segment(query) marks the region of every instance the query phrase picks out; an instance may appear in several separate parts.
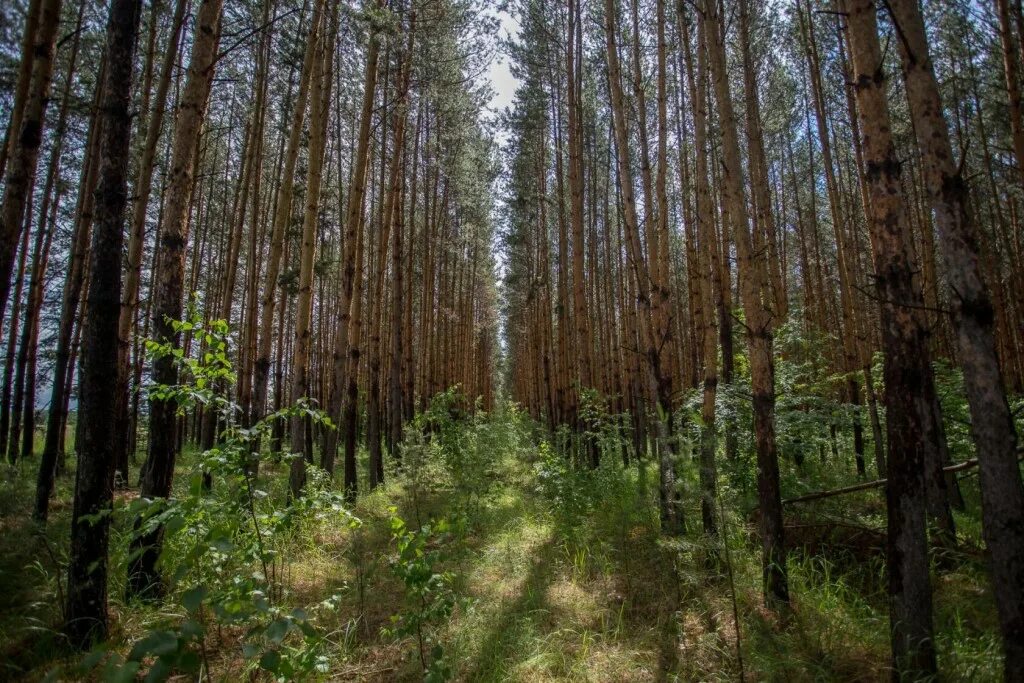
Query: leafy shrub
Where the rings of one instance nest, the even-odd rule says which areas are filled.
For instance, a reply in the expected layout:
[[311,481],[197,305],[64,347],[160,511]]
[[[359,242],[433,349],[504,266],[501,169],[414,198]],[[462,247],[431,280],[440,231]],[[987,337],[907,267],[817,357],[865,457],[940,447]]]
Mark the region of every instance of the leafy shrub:
[[447,621],[458,602],[451,587],[454,576],[449,572],[440,571],[438,567],[442,559],[442,548],[449,536],[449,524],[443,519],[416,529],[410,529],[398,514],[396,508],[391,508],[391,521],[392,537],[398,547],[398,555],[391,568],[403,584],[405,592],[405,610],[392,617],[392,626],[385,631],[390,635],[401,637],[412,636],[416,638],[419,658],[425,682],[447,681],[452,674],[444,655],[444,650],[436,634],[438,627]]
[[150,397],[175,400],[181,411],[201,407],[218,412],[220,430],[216,446],[201,454],[186,479],[184,495],[164,501],[135,500],[127,509],[128,518],[144,515],[138,533],[148,533],[162,527],[166,536],[160,563],[184,611],[184,617],[172,624],[162,624],[134,644],[126,659],[107,658],[107,675],[129,680],[148,663],[147,681],[162,681],[177,672],[193,673],[209,668],[206,639],[212,625],[232,628],[242,634],[241,652],[249,664],[288,680],[327,670],[323,636],[315,625],[319,614],[337,609],[338,595],[306,608],[286,609],[284,576],[288,549],[315,526],[359,524],[346,508],[342,495],[331,490],[329,476],[314,466],[304,496],[287,504],[262,486],[256,475],[261,459],[303,456],[265,452],[260,445],[270,443],[274,423],[300,415],[330,428],[328,417],[305,402],[276,412],[246,428],[241,422],[242,411],[222,390],[234,381],[228,350],[228,327],[222,320],[205,326],[192,306],[188,320],[174,324],[177,330],[190,332],[202,343],[203,351],[194,359],[172,345],[146,341],[147,349],[153,357],[170,356],[178,363],[182,381],[179,385],[149,387]]

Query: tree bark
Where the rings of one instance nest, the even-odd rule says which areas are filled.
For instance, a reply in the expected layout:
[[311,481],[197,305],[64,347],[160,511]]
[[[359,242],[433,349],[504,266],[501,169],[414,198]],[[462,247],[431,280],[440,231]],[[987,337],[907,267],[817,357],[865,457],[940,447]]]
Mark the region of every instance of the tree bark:
[[[182,317],[185,254],[189,231],[189,210],[195,179],[196,158],[215,68],[221,28],[222,0],[202,0],[197,12],[191,58],[175,126],[165,205],[165,216],[158,246],[157,275],[153,288],[152,329],[155,340],[177,346],[180,336],[171,324]],[[140,496],[157,500],[166,498],[170,493],[178,449],[176,403],[172,400],[150,400],[150,450],[142,470]],[[156,564],[162,550],[163,526],[146,534],[141,533],[142,518],[135,521],[136,534],[131,545],[134,557],[129,566],[128,597],[155,598],[164,592]],[[174,386],[178,381],[178,368],[171,356],[154,360],[151,378],[156,385]]]
[[132,66],[141,8],[141,0],[112,0],[107,28],[106,69],[99,115],[103,118],[95,209],[96,226],[93,234],[90,265],[89,312],[82,337],[82,372],[79,414],[82,425],[72,521],[70,560],[68,573],[65,633],[73,645],[84,650],[107,637],[107,556],[113,500],[113,460],[111,446],[116,422],[110,408],[114,400],[115,384],[109,380],[117,370],[117,324],[120,304],[121,264],[131,129],[130,115]]
[[[322,464],[329,473],[333,474],[346,387],[349,357],[349,342],[353,303],[356,290],[356,258],[360,236],[360,222],[363,214],[369,156],[369,147],[378,72],[379,38],[371,34],[367,48],[363,95],[356,150],[344,226],[344,236],[341,259],[342,272],[340,282],[339,311],[332,358],[331,387],[328,400],[328,413],[336,428],[326,431],[322,455]],[[354,463],[345,462],[346,490],[355,484]]]
[[[265,415],[270,374],[276,294],[285,244],[285,230],[291,218],[295,168],[300,145],[317,35],[325,0],[315,0],[310,32],[307,36],[298,93],[291,115],[292,127],[290,131],[284,156],[284,165],[277,193],[267,261],[267,271],[260,306],[260,319],[254,372],[250,422],[255,423]],[[284,345],[283,340],[278,343],[279,354]],[[283,304],[276,307],[279,313],[283,308]],[[281,387],[275,382],[276,392]]]
[[669,443],[671,415],[671,396],[665,393],[671,382],[661,374],[662,368],[652,318],[651,273],[641,242],[634,192],[633,172],[631,167],[623,97],[615,25],[615,6],[613,0],[605,0],[606,58],[608,63],[613,129],[615,134],[618,181],[624,212],[624,235],[628,260],[631,264],[640,308],[638,322],[641,352],[645,362],[643,371],[648,405],[660,413],[655,420],[656,434],[655,441],[660,477],[659,499],[662,529],[669,534],[679,534],[682,529],[681,517],[675,501],[673,454]]
[[925,384],[931,379],[926,331],[916,310],[924,304],[921,292],[914,284],[910,250],[910,230],[900,184],[900,167],[892,140],[875,6],[871,0],[847,0],[850,45],[853,58],[854,78],[866,167],[864,171],[871,202],[865,209],[869,222],[884,345],[889,481],[887,487],[888,527],[887,549],[893,679],[928,677],[937,673],[932,626],[932,602],[925,518],[924,449],[929,448],[925,412],[930,411]]
[[[310,347],[313,267],[316,253],[316,239],[319,220],[319,206],[326,142],[327,126],[329,122],[337,19],[337,3],[335,3],[330,26],[321,26],[325,30],[317,48],[317,57],[314,61],[310,87],[310,117],[309,158],[306,183],[305,207],[301,240],[298,293],[291,373],[292,402],[306,398],[309,390],[309,377],[308,366]],[[291,496],[296,498],[302,495],[306,479],[306,458],[299,456],[306,450],[306,415],[299,414],[292,417],[290,431],[292,456],[289,479]]]
[[917,0],[890,0],[889,5],[898,33],[903,72],[926,185],[939,234],[950,288],[959,362],[963,367],[965,387],[971,415],[971,431],[979,459],[984,535],[990,555],[993,586],[1003,639],[1007,681],[1024,670],[1024,494],[1017,457],[1017,439],[1000,371],[995,342],[993,305],[979,267],[978,241],[982,238],[973,219],[968,186],[955,164],[942,102],[929,51],[924,21]]
[[[13,144],[6,170],[4,198],[0,210],[0,320],[3,319],[9,294],[16,252],[35,177],[39,152],[42,141],[46,109],[50,96],[50,89],[54,65],[56,35],[60,20],[61,0],[42,0],[32,46],[32,71],[23,114]],[[32,26],[26,26],[26,31],[30,31]],[[31,24],[31,5],[29,20]]]
[[703,43],[708,52],[710,70],[719,113],[722,157],[723,200],[735,241],[739,271],[741,301],[744,309],[753,399],[754,427],[758,475],[758,490],[761,513],[763,584],[766,603],[787,604],[789,599],[786,550],[784,545],[778,460],[776,448],[774,419],[775,403],[773,344],[773,325],[764,255],[754,253],[748,221],[737,130],[737,123],[729,88],[724,39],[724,28],[716,0],[705,0],[702,21]]
[[718,354],[715,297],[713,290],[717,281],[715,260],[719,249],[708,182],[707,81],[707,58],[703,46],[699,44],[696,59],[696,77],[694,76],[693,57],[689,28],[679,4],[678,19],[685,53],[687,82],[691,109],[694,121],[696,218],[697,224],[697,262],[690,265],[699,271],[699,290],[702,331],[703,356],[700,360],[703,367],[700,452],[701,515],[704,533],[713,537],[718,535],[717,511],[716,426],[715,406],[718,380]]
[[131,336],[138,304],[147,211],[151,194],[156,155],[173,68],[178,58],[180,38],[188,0],[177,0],[168,43],[159,75],[153,110],[146,123],[145,141],[139,162],[125,268],[126,273],[118,324],[118,358],[117,397],[114,409],[118,419],[118,428],[115,434],[115,464],[122,468],[121,476],[127,481],[127,470],[129,435],[129,392]]

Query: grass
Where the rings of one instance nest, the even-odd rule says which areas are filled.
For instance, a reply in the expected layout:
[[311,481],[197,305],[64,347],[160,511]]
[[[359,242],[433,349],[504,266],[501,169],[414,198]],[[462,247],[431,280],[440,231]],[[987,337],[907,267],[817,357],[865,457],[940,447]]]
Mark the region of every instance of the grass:
[[[337,593],[338,608],[320,616],[331,680],[412,681],[422,677],[412,640],[387,637],[383,631],[404,608],[405,592],[390,568],[396,551],[391,539],[391,507],[411,525],[440,517],[467,519],[445,546],[444,570],[452,572],[459,602],[450,620],[435,629],[457,681],[735,681],[742,675],[736,646],[741,647],[746,681],[871,681],[888,679],[888,623],[882,558],[870,530],[882,527],[878,495],[871,492],[792,511],[790,537],[796,545],[789,567],[793,607],[780,615],[762,607],[760,551],[751,519],[740,513],[749,494],[723,476],[727,531],[740,624],[736,632],[730,583],[722,570],[706,568],[707,547],[698,530],[693,462],[682,463],[689,533],[682,539],[664,539],[657,529],[653,463],[625,472],[615,462],[594,472],[565,469],[561,490],[548,484],[550,457],[521,435],[488,445],[485,473],[472,482],[472,497],[435,463],[415,475],[389,476],[387,485],[360,497],[352,512],[363,522],[357,528],[325,522],[308,526],[288,543],[283,564],[283,606],[310,605]],[[36,680],[63,666],[66,676],[77,658],[63,650],[55,629],[60,621],[61,574],[65,561],[72,478],[61,478],[50,524],[42,530],[29,521],[34,462],[6,469],[0,495],[0,679]],[[947,679],[999,680],[999,651],[994,608],[976,535],[977,491],[969,479],[964,486],[969,512],[961,517],[965,551],[935,577],[936,636],[941,666]],[[121,520],[113,531],[111,605],[115,626],[110,648],[123,653],[151,629],[183,618],[175,600],[150,608],[121,601],[128,530]],[[210,630],[208,645],[211,680],[263,679],[240,653],[241,632],[221,626]],[[285,464],[265,466],[259,473],[271,496],[284,500]],[[185,453],[180,467],[190,467],[195,454]],[[837,478],[822,468],[820,484]]]

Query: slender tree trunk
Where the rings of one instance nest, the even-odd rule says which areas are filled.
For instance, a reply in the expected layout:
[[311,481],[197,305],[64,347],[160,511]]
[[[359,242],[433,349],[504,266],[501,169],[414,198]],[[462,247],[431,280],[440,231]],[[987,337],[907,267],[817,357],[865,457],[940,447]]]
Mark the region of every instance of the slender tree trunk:
[[[284,157],[284,166],[278,187],[271,233],[266,277],[260,307],[260,320],[254,372],[250,422],[255,423],[264,416],[266,408],[273,347],[274,318],[277,289],[285,243],[285,230],[291,218],[295,168],[302,136],[310,80],[317,41],[317,33],[326,0],[315,0],[310,31],[307,36],[298,93],[291,115],[292,126],[290,130]],[[275,391],[279,391],[280,383],[275,381]],[[278,344],[279,351],[283,346],[283,338]],[[283,305],[276,308],[279,313],[283,309]],[[275,409],[279,406],[275,394]]]
[[922,169],[943,251],[956,329],[958,358],[963,367],[965,385],[971,416],[971,430],[979,459],[984,535],[991,559],[992,579],[1003,639],[1007,681],[1024,670],[1024,495],[1016,451],[1017,439],[1000,372],[993,328],[993,306],[979,268],[978,243],[980,236],[973,220],[968,187],[955,163],[941,99],[929,51],[924,21],[917,0],[891,0],[889,7],[901,39],[899,43],[909,103],[922,160]]
[[[266,106],[269,68],[273,33],[269,30],[264,33],[258,53],[257,97],[259,101],[256,110],[256,147],[254,153],[257,160],[252,182],[253,197],[247,263],[245,318],[243,333],[242,356],[238,381],[237,394],[242,413],[243,425],[252,426],[252,397],[257,335],[257,322],[259,314],[259,278],[261,262],[261,249],[265,241],[267,217],[263,210],[271,205],[264,202],[261,194],[263,175],[264,133],[267,115]],[[275,5],[274,0],[265,0],[263,12],[264,22],[268,21]],[[253,460],[252,466],[255,473],[258,460]],[[278,169],[282,160],[280,155],[278,161]]]
[[773,323],[763,254],[755,254],[748,225],[736,120],[729,88],[724,41],[724,26],[715,0],[705,0],[702,20],[703,44],[708,53],[709,63],[719,114],[722,151],[723,198],[735,241],[739,271],[741,300],[744,309],[751,377],[763,556],[762,561],[765,600],[770,604],[787,604],[789,599],[778,462],[776,449],[774,420],[775,404],[773,343]]
[[656,407],[660,414],[655,422],[660,481],[660,512],[662,527],[669,534],[680,533],[682,526],[675,501],[675,489],[673,455],[669,442],[671,413],[671,398],[664,390],[672,385],[659,375],[662,368],[659,356],[659,349],[652,326],[652,304],[649,266],[642,247],[633,189],[633,175],[629,157],[629,150],[616,35],[614,1],[605,0],[606,59],[608,63],[613,127],[615,134],[618,170],[618,183],[624,210],[624,227],[627,257],[631,263],[641,309],[638,319],[642,353],[646,363],[646,395],[652,408]]
[[[328,413],[337,428],[325,432],[322,460],[325,469],[333,474],[346,387],[353,300],[356,292],[356,257],[360,236],[360,222],[363,214],[369,156],[369,147],[378,72],[379,38],[371,34],[367,49],[363,96],[356,150],[347,207],[341,264],[342,272],[340,281],[339,314],[332,357],[331,387],[328,402]],[[346,489],[354,493],[355,481],[354,463],[345,462]]]
[[14,303],[11,314],[5,358],[3,387],[0,402],[0,458],[4,457],[8,448],[8,440],[10,435],[13,398],[12,394],[16,383],[14,379],[21,319],[21,303],[28,260],[30,230],[24,230],[21,239],[20,253],[14,287]]
[[[25,106],[15,138],[11,140],[12,147],[6,169],[5,188],[0,213],[0,320],[3,319],[9,294],[17,247],[31,195],[44,128],[46,107],[50,98],[50,87],[53,73],[56,35],[60,20],[61,0],[41,0],[32,46],[32,68]],[[32,9],[30,5],[29,23],[25,31],[31,31]]]
[[[593,364],[593,345],[591,335],[590,315],[586,298],[586,277],[584,261],[585,248],[584,239],[584,161],[581,119],[582,99],[582,70],[578,63],[582,52],[582,20],[579,0],[568,0],[568,28],[566,60],[569,165],[568,182],[571,199],[570,210],[572,249],[573,319],[575,329],[575,345],[579,371],[576,390],[579,394],[594,387]],[[595,443],[589,439],[585,445],[592,466],[597,466],[599,454]],[[586,430],[587,425],[579,425]]]
[[[316,251],[316,237],[319,214],[319,204],[333,81],[333,70],[338,3],[334,3],[331,20],[317,48],[317,57],[314,61],[310,87],[310,130],[309,145],[310,155],[307,172],[305,206],[301,242],[297,308],[291,370],[292,403],[306,398],[309,391],[309,377],[308,364],[310,349],[313,268]],[[305,415],[299,414],[292,417],[290,431],[292,456],[289,480],[291,497],[300,497],[306,481],[306,458],[295,455],[305,451],[306,427]]]
[[[25,349],[22,410],[21,420],[22,430],[22,440],[20,444],[12,443],[11,461],[15,460],[14,446],[18,446],[20,450],[16,457],[23,460],[31,457],[34,451],[35,431],[35,398],[40,319],[43,302],[44,281],[52,243],[61,196],[59,190],[56,195],[44,200],[41,209],[39,230],[43,238],[33,270],[33,275],[29,293],[28,309],[24,328],[23,345]],[[52,158],[52,163],[59,165],[59,153]]]
[[178,57],[180,39],[188,0],[177,0],[169,38],[158,80],[153,110],[146,122],[144,144],[138,166],[138,177],[135,183],[133,208],[126,259],[125,279],[118,324],[118,367],[116,403],[114,408],[118,421],[118,427],[115,433],[115,466],[120,466],[122,481],[127,481],[128,446],[129,440],[129,392],[131,335],[138,305],[145,227],[155,165],[155,161],[172,73]]
[[13,106],[0,150],[0,179],[4,179],[10,152],[15,145],[16,136],[20,133],[25,110],[27,105],[29,90],[33,69],[35,40],[43,2],[39,0],[30,0],[26,11],[21,43],[21,58],[13,98]]
[[[818,139],[821,148],[831,220],[836,248],[836,257],[840,288],[839,294],[842,317],[842,327],[838,333],[842,341],[843,355],[842,369],[847,375],[847,396],[851,403],[859,405],[859,388],[856,378],[857,359],[857,332],[858,324],[854,303],[854,279],[851,250],[846,236],[848,231],[847,220],[841,205],[840,192],[828,129],[827,114],[821,78],[820,58],[814,28],[813,15],[809,5],[806,14],[798,7],[801,31],[804,35],[808,68],[817,124]],[[863,445],[860,427],[858,422],[855,426],[855,456],[858,474],[864,475]]]
[[927,445],[925,412],[930,410],[924,385],[930,378],[927,333],[914,309],[921,307],[923,298],[913,281],[910,251],[910,231],[900,185],[900,169],[891,135],[884,74],[877,30],[876,8],[872,0],[847,0],[850,42],[865,161],[865,175],[871,201],[865,210],[869,220],[884,342],[888,453],[888,535],[887,546],[890,604],[890,627],[893,655],[893,679],[926,677],[937,672],[932,632],[932,603],[925,519],[924,451]]
[[[93,196],[96,185],[100,135],[100,117],[93,117],[90,122],[80,180],[72,239],[71,256],[62,296],[61,311],[55,355],[51,402],[37,482],[34,518],[38,521],[44,521],[48,513],[49,498],[52,493],[55,473],[63,468],[65,430],[75,362],[74,355],[78,345],[73,337],[81,335],[81,324],[76,324],[85,283],[93,212]],[[97,110],[102,88],[97,86],[93,100]],[[105,80],[105,61],[100,70],[100,84]]]
[[698,44],[696,79],[693,68],[693,55],[688,24],[679,5],[678,22],[685,52],[687,82],[694,123],[694,142],[696,150],[695,181],[697,231],[697,262],[691,265],[699,271],[699,291],[703,341],[703,373],[700,454],[701,513],[704,533],[710,536],[718,536],[716,503],[717,499],[717,473],[715,460],[716,442],[716,419],[715,407],[718,378],[718,352],[714,286],[717,281],[715,260],[719,249],[708,182],[707,151],[708,140],[707,123],[707,61],[704,47]]
[[379,236],[374,295],[371,304],[370,323],[371,327],[370,348],[367,442],[368,446],[370,472],[369,481],[371,489],[382,484],[384,475],[381,445],[381,419],[382,407],[381,386],[382,338],[381,329],[383,325],[382,308],[386,296],[383,288],[387,273],[387,258],[390,235],[393,229],[396,233],[402,231],[401,220],[397,215],[401,210],[401,201],[404,139],[408,115],[407,101],[415,27],[415,14],[413,10],[408,31],[408,40],[396,79],[398,93],[393,112],[392,153],[387,192],[384,198],[381,230]]
[[54,235],[63,189],[59,181],[62,154],[71,98],[71,92],[76,70],[84,11],[84,7],[79,10],[61,98],[61,105],[58,116],[39,213],[39,223],[37,229],[37,254],[34,260],[23,332],[22,348],[24,364],[19,361],[19,372],[23,369],[23,380],[15,380],[23,393],[21,422],[22,430],[22,443],[17,445],[12,437],[10,456],[12,463],[16,458],[15,447],[20,445],[20,458],[29,458],[34,451],[35,415],[36,363],[38,351],[39,329],[48,259]]
[[1005,83],[1007,90],[1011,136],[1018,175],[1018,181],[1024,184],[1024,124],[1020,75],[1020,57],[1011,22],[1011,18],[1009,0],[995,0],[996,12],[998,19],[998,30],[1003,60]]
[[139,0],[112,0],[107,30],[106,69],[100,113],[103,121],[95,205],[96,227],[93,234],[90,265],[89,313],[82,338],[83,349],[80,412],[82,424],[71,531],[70,563],[68,571],[65,633],[73,645],[84,650],[107,637],[107,556],[113,492],[113,462],[111,444],[116,423],[110,408],[114,400],[115,384],[109,380],[117,370],[117,325],[120,299],[121,265],[131,128],[130,106],[133,58],[142,4]]
[[[194,187],[198,141],[201,135],[215,68],[221,28],[222,0],[202,0],[196,14],[193,47],[175,126],[163,225],[158,246],[157,275],[153,287],[152,330],[156,340],[177,346],[180,337],[171,324],[182,315],[185,254],[189,231],[189,208]],[[140,494],[144,498],[165,499],[170,493],[178,447],[177,430],[177,404],[172,400],[153,399],[150,406],[149,454],[142,470]],[[147,533],[141,533],[142,518],[135,521],[136,535],[131,545],[134,558],[129,564],[128,596],[149,599],[162,595],[162,585],[156,564],[162,550],[163,526]],[[162,357],[153,362],[152,381],[159,385],[175,385],[178,381],[178,368],[172,357]]]

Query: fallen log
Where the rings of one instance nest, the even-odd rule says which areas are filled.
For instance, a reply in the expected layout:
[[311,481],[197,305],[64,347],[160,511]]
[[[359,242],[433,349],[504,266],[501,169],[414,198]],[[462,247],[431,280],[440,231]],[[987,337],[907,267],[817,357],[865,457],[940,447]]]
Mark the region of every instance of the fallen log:
[[[876,488],[884,487],[888,479],[875,480],[830,490],[816,492],[792,498],[782,500],[783,505],[813,501],[840,495]],[[978,466],[978,459],[975,458],[943,468],[943,472],[954,473]]]

